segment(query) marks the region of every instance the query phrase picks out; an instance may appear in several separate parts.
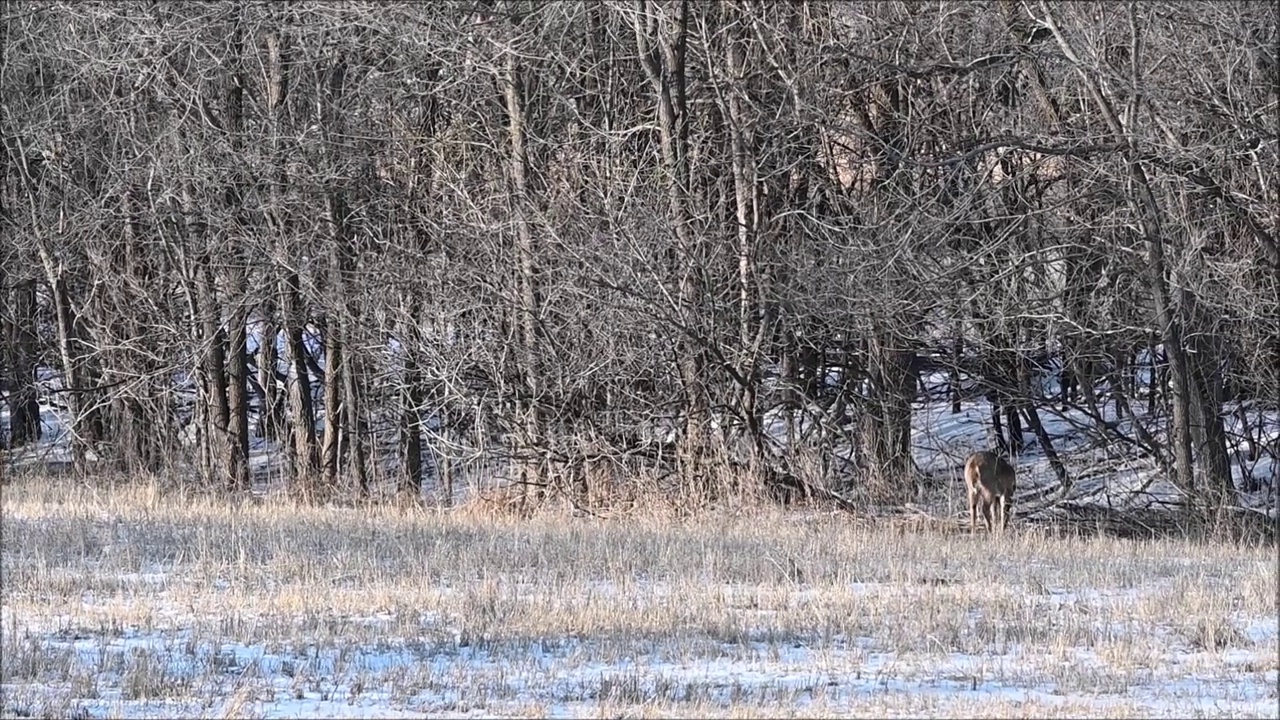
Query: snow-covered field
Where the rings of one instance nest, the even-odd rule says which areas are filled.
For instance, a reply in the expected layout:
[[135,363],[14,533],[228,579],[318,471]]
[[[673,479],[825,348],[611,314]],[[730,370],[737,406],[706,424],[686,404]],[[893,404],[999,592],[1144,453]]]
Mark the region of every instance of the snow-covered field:
[[1003,538],[864,525],[842,515],[762,509],[682,520],[659,517],[601,520],[551,513],[521,522],[464,510],[447,514],[387,507],[354,509],[262,503],[237,506],[136,485],[92,489],[64,481],[16,482],[4,488],[1,714],[6,717],[148,717],[939,716],[1278,717],[1277,568],[1273,549],[1187,541],[1056,538],[1024,525]]

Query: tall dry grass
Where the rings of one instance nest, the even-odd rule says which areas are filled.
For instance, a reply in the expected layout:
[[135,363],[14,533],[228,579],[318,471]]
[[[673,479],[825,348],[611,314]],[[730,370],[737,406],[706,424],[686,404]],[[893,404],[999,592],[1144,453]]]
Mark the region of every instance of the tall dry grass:
[[[166,491],[153,484],[90,485],[23,481],[3,488],[2,676],[5,710],[70,715],[98,706],[123,710],[143,702],[167,715],[250,714],[289,700],[363,702],[415,712],[542,715],[565,707],[576,713],[727,716],[932,714],[956,717],[1095,714],[1147,716],[1166,707],[1157,700],[1193,677],[1202,692],[1218,693],[1226,708],[1276,697],[1277,567],[1271,550],[1223,544],[1052,538],[1017,525],[1000,538],[857,526],[840,515],[791,513],[760,507],[747,512],[603,520],[554,512],[520,520],[471,508],[447,513],[408,507],[333,508],[272,501],[231,505],[215,498]],[[1195,696],[1169,707],[1195,709]]]

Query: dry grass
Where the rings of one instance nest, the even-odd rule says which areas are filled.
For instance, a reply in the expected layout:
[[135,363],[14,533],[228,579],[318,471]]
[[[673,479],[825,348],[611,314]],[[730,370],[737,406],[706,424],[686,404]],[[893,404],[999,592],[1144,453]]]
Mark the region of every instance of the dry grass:
[[840,516],[770,512],[602,520],[547,513],[524,520],[480,511],[443,514],[408,508],[322,508],[277,501],[236,506],[138,484],[105,488],[23,481],[3,488],[2,714],[222,716],[348,714],[354,707],[381,714],[772,717],[777,716],[1170,716],[1275,714],[1277,703],[1277,570],[1272,550],[1186,542],[1051,538],[1016,525],[1005,537],[857,526]]

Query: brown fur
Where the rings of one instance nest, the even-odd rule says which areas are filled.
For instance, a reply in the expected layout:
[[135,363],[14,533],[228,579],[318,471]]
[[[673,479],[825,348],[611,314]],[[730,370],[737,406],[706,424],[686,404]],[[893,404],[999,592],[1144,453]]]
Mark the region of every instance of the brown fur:
[[[1012,509],[1013,496],[1016,488],[1014,467],[994,453],[986,451],[972,453],[966,460],[964,474],[968,490],[971,530],[977,531],[977,512],[980,504],[989,533],[998,526],[1002,531],[1007,526]],[[993,506],[998,515],[994,525],[992,515]]]

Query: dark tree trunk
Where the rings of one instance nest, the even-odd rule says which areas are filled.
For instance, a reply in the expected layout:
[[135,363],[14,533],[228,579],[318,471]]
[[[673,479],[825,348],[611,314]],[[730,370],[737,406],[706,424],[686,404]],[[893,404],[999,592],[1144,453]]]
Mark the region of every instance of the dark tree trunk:
[[355,489],[359,497],[368,498],[371,490],[366,459],[366,444],[367,426],[362,415],[360,399],[361,376],[359,359],[348,357],[343,375],[344,447],[349,456],[348,466],[354,477]]
[[1009,453],[1015,457],[1021,454],[1024,448],[1024,437],[1018,409],[1021,404],[1021,399],[1005,403],[1005,409],[1007,420],[1006,426],[1008,438],[1007,444]]
[[41,436],[41,420],[38,398],[36,314],[36,283],[32,279],[15,284],[12,296],[12,321],[7,323],[10,354],[9,367],[11,371],[9,403],[10,407],[9,446],[15,448],[37,442]]
[[230,475],[234,450],[228,430],[230,411],[227,398],[226,349],[226,335],[223,331],[212,279],[209,259],[206,255],[199,258],[194,269],[197,295],[196,305],[200,314],[200,340],[204,350],[201,367],[201,400],[209,409],[204,415],[208,423],[205,436],[210,445],[207,456],[212,464],[203,468],[205,483],[223,486]]
[[422,498],[423,483],[422,415],[425,403],[422,372],[417,359],[419,348],[419,336],[417,329],[421,320],[421,304],[415,295],[410,295],[406,314],[407,319],[400,328],[400,344],[404,359],[403,376],[400,392],[401,411],[400,434],[401,463],[406,493],[415,499]]
[[[247,351],[247,326],[249,315],[247,272],[241,246],[248,236],[249,222],[243,206],[243,183],[238,168],[225,192],[226,203],[234,219],[233,225],[237,231],[230,237],[229,262],[224,263],[223,279],[229,298],[226,363],[228,402],[228,489],[233,492],[247,491],[250,485],[249,456],[249,377]],[[244,5],[236,3],[236,19],[231,39],[234,68],[226,99],[226,129],[233,152],[238,155],[242,150],[245,74],[243,70],[243,33],[241,17]]]
[[243,287],[240,292],[230,313],[226,363],[226,375],[228,418],[228,489],[232,491],[244,491],[249,489],[250,480],[248,459],[249,447],[247,338],[247,311],[243,303]]
[[1127,351],[1119,344],[1113,344],[1111,352],[1111,367],[1108,376],[1108,385],[1112,394],[1112,398],[1115,404],[1115,412],[1118,420],[1133,414],[1129,408],[1125,378],[1130,374],[1127,359]]
[[1004,415],[1002,402],[999,393],[995,391],[990,391],[987,396],[991,407],[991,415],[992,429],[998,454],[1007,457],[1009,452],[1009,446],[1004,433],[1004,429],[1002,417]]
[[872,394],[866,405],[863,427],[863,444],[870,474],[870,488],[876,496],[892,501],[900,501],[914,496],[916,488],[910,442],[911,420],[911,404],[917,383],[911,370],[915,354],[911,350],[894,346],[894,341],[889,335],[871,339],[868,356]]
[[[659,143],[664,169],[668,211],[676,239],[678,263],[675,280],[677,302],[684,321],[689,322],[699,314],[699,280],[697,275],[701,254],[690,205],[691,179],[688,154],[689,111],[686,102],[685,51],[689,30],[690,8],[688,0],[681,0],[673,27],[662,27],[662,20],[649,13],[653,6],[646,3],[636,23],[637,49],[655,95]],[[679,467],[684,485],[695,496],[708,497],[711,492],[703,466],[710,416],[704,353],[700,345],[683,333],[674,350],[684,397],[683,428],[681,433]]]
[[964,348],[963,336],[957,335],[953,342],[951,364],[948,381],[951,401],[951,414],[957,414],[961,413],[962,390],[960,369],[963,358]]
[[318,489],[316,485],[318,465],[312,386],[307,362],[300,308],[299,281],[296,273],[288,272],[282,282],[280,303],[286,343],[286,359],[290,372],[288,390],[289,422],[292,430],[293,466],[294,474],[292,480],[294,491],[302,496],[318,499]]
[[1222,415],[1223,389],[1220,355],[1216,338],[1205,332],[1195,333],[1192,343],[1195,352],[1189,355],[1190,365],[1189,390],[1191,394],[1191,433],[1204,491],[1212,507],[1219,507],[1234,495],[1234,489]]
[[275,320],[273,310],[267,308],[268,317],[264,320],[258,353],[258,380],[259,396],[258,433],[262,438],[274,441],[284,440],[284,422],[279,389],[278,372],[279,356],[278,349],[279,325]]

